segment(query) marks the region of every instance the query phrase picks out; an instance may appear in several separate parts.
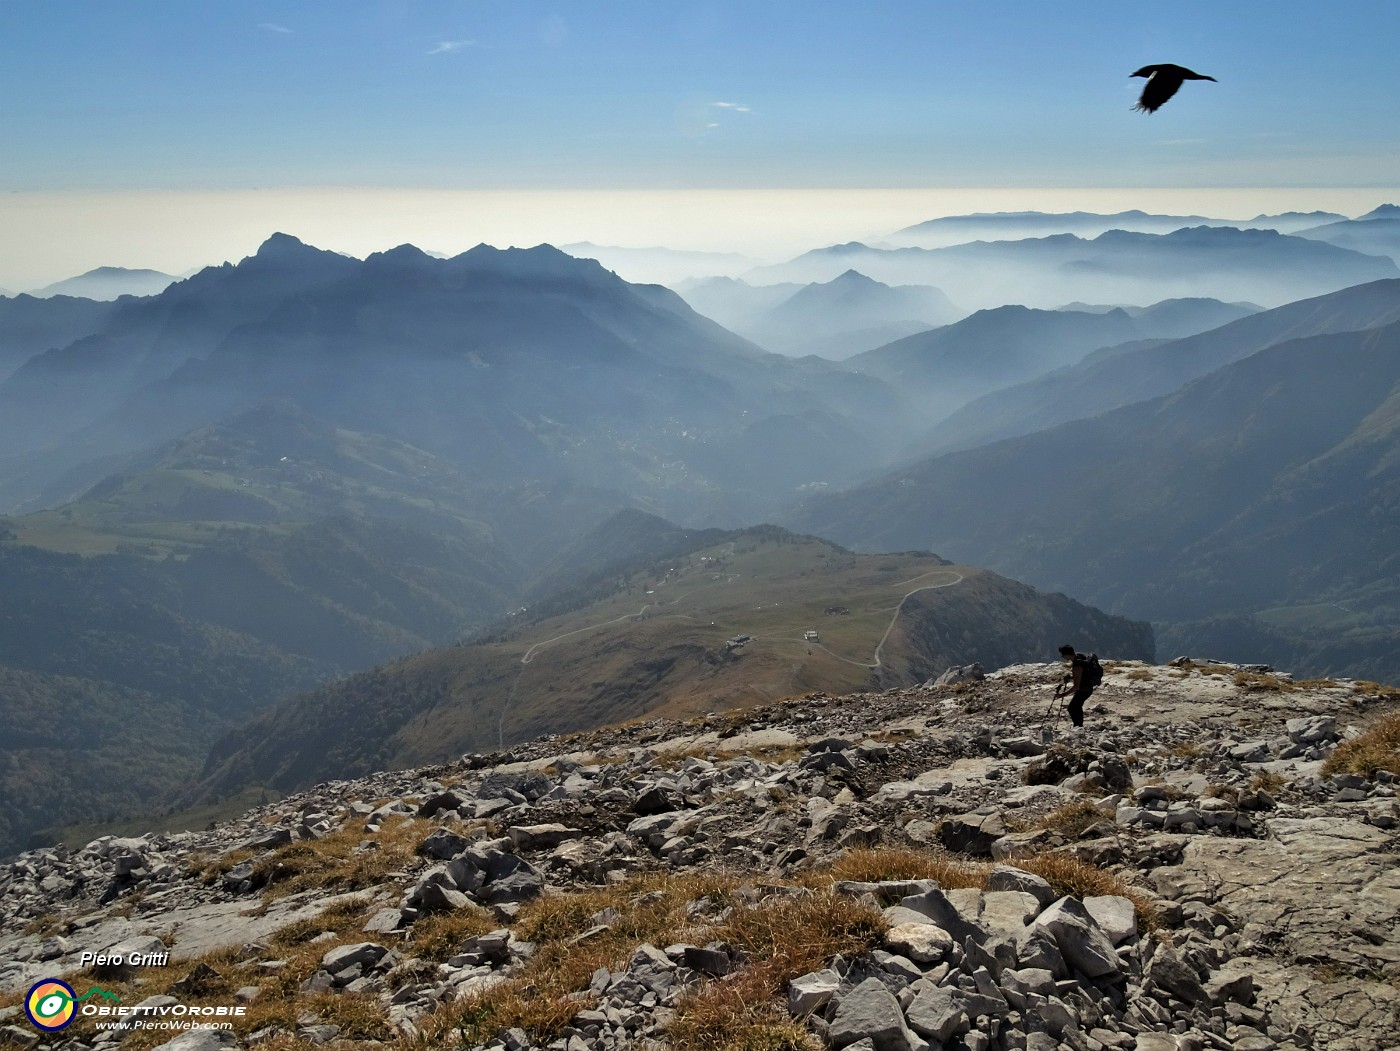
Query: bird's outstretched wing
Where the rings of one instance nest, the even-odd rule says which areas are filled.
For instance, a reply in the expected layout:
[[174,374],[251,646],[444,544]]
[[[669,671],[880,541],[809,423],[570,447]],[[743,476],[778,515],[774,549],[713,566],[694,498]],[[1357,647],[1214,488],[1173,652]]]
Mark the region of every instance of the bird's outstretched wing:
[[1156,68],[1148,77],[1141,95],[1134,109],[1137,111],[1151,113],[1156,111],[1177,92],[1183,82],[1183,77]]
[[1185,67],[1169,63],[1147,65],[1133,73],[1131,77],[1145,77],[1147,80],[1140,98],[1134,109],[1141,112],[1153,113],[1174,95],[1185,80],[1206,80],[1215,81],[1214,77],[1199,74]]

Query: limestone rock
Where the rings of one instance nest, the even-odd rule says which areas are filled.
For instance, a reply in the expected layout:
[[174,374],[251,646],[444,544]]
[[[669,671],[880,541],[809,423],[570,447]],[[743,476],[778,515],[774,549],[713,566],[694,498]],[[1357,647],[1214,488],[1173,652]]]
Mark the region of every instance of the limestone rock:
[[831,1021],[828,1034],[832,1048],[839,1050],[863,1040],[870,1040],[877,1051],[915,1051],[924,1044],[908,1027],[899,1003],[883,982],[876,978],[867,978],[842,999]]

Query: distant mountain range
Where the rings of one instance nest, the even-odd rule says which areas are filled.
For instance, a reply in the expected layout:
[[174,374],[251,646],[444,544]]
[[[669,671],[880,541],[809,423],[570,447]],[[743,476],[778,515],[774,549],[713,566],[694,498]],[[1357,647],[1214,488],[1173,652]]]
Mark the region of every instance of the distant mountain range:
[[1400,268],[1389,258],[1362,254],[1320,241],[1280,234],[1272,230],[1201,226],[1158,235],[1110,230],[1089,241],[1070,234],[1014,241],[977,242],[936,249],[912,248],[880,249],[855,242],[816,250],[779,265],[756,268],[743,277],[752,283],[827,281],[850,268],[890,284],[931,284],[943,290],[955,302],[969,309],[1002,306],[1011,295],[1028,306],[1050,307],[1074,300],[1141,304],[1169,298],[1209,297],[1229,301],[1241,300],[1272,306],[1371,280],[1400,276]]
[[1107,313],[1115,309],[1121,309],[1135,320],[1143,335],[1152,338],[1180,338],[1221,326],[1262,310],[1257,305],[1246,303],[1226,303],[1210,298],[1195,297],[1167,300],[1147,306],[1121,305],[1096,305],[1077,303],[1064,305],[1056,309],[1101,313]]
[[158,294],[175,281],[176,277],[154,270],[103,266],[34,291],[30,294],[40,299],[58,295],[87,298],[94,300],[113,300],[126,295],[142,297]]
[[1400,280],[1391,279],[1355,287],[1259,313],[1179,340],[1143,340],[1097,350],[1078,362],[1017,385],[1003,387],[969,402],[929,428],[905,459],[983,445],[1167,394],[1196,378],[1284,340],[1330,333],[1361,330],[1400,321]]
[[50,349],[66,346],[103,328],[110,321],[115,308],[113,304],[65,296],[57,296],[45,299],[27,295],[0,298],[0,382],[32,358]]
[[676,516],[750,518],[775,505],[779,489],[852,478],[894,448],[901,419],[898,396],[875,381],[836,380],[837,367],[769,355],[691,310],[678,295],[656,286],[631,285],[597,265],[548,248],[503,251],[483,246],[449,260],[435,260],[408,246],[357,261],[313,248],[280,234],[239,265],[210,268],[148,300],[123,301],[111,321],[94,335],[31,359],[0,387],[0,446],[16,453],[0,464],[0,508],[59,503],[113,469],[110,457],[161,442],[277,397],[334,423],[406,441],[497,482],[526,477],[564,477],[585,485],[619,490]]
[[[834,246],[747,281],[716,278],[680,283],[689,299],[546,246],[432,257],[408,245],[358,261],[275,234],[248,260],[206,269],[147,298],[0,298],[0,512],[0,648],[1,850],[90,806],[103,816],[127,813],[204,775],[200,800],[261,783],[284,786],[664,709],[684,712],[794,693],[916,681],[955,663],[1041,659],[1068,638],[1113,653],[1152,656],[1149,617],[1164,647],[1309,671],[1400,678],[1400,591],[1394,564],[1400,391],[1400,269],[1390,260],[1307,237],[1208,225],[1161,234],[1114,231],[929,250]],[[1387,208],[1333,225],[1327,216],[1259,217],[1284,224],[1386,237]],[[70,731],[76,711],[92,712],[92,727]]]
[[1209,226],[1228,226],[1240,229],[1271,229],[1283,233],[1293,233],[1305,228],[1346,219],[1343,215],[1318,211],[1306,213],[1291,212],[1274,215],[1261,215],[1249,220],[1228,220],[1195,215],[1167,215],[1131,210],[1110,214],[1083,212],[1060,213],[1024,212],[979,213],[934,219],[895,231],[880,240],[896,246],[938,248],[976,240],[997,241],[1043,237],[1055,234],[1072,234],[1085,238],[1094,238],[1110,230],[1163,234],[1190,227]]
[[1131,311],[1119,308],[1098,312],[1036,310],[1014,305],[978,312],[954,324],[910,337],[848,359],[849,366],[880,378],[916,401],[925,425],[990,392],[999,392],[1057,369],[1078,364],[1096,350],[1174,333],[1198,332],[1218,326],[1224,318],[1236,318],[1249,311],[1210,300],[1175,300]]
[[681,293],[697,310],[767,349],[792,356],[814,355],[838,361],[916,332],[950,323],[963,315],[940,289],[928,286],[892,287],[870,279],[851,269],[828,282],[803,285],[752,286],[726,277],[682,284]]
[[[1391,563],[1400,541],[1393,509],[1400,504],[1400,323],[1293,339],[1284,334],[1252,354],[1243,353],[1250,338],[1316,324],[1342,304],[1320,301],[1240,320],[1216,332],[1139,353],[1171,359],[1231,344],[1235,359],[1166,395],[1098,414],[1097,384],[1085,383],[1075,407],[1080,419],[1033,433],[930,458],[849,492],[815,498],[785,521],[864,551],[931,547],[1047,588],[1063,589],[1102,606],[1163,622],[1191,622],[1214,618],[1273,618],[1305,646],[1291,649],[1275,629],[1274,651],[1308,656],[1310,672],[1400,678],[1400,588]],[[1400,282],[1384,282],[1350,298],[1395,310]],[[1315,613],[1334,602],[1352,611],[1344,620]]]
[[1400,263],[1400,206],[1384,205],[1355,220],[1338,221],[1298,231],[1298,236],[1323,241],[1347,249],[1373,255],[1384,255]]

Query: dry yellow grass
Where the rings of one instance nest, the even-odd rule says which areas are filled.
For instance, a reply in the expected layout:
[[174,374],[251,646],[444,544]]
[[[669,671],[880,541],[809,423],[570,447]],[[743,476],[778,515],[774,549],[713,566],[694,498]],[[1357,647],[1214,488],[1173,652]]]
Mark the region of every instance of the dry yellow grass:
[[1383,770],[1393,774],[1400,774],[1400,712],[1381,719],[1361,736],[1339,745],[1323,764],[1322,773],[1328,776],[1338,773],[1354,773],[1373,778],[1377,772]]
[[1284,787],[1286,782],[1280,774],[1270,771],[1259,771],[1250,781],[1247,787],[1249,791],[1257,792],[1262,791],[1271,794],[1277,793]]
[[1361,680],[1353,683],[1353,689],[1369,697],[1385,701],[1400,701],[1400,687],[1366,680]]
[[993,866],[960,861],[946,856],[909,849],[883,848],[858,848],[846,852],[831,865],[829,872],[833,879],[863,882],[914,879],[932,879],[945,889],[973,887],[982,890]]
[[889,926],[877,909],[824,889],[798,888],[795,893],[773,895],[753,907],[735,908],[724,922],[714,928],[709,935],[776,967],[778,985],[771,989],[770,995],[780,994],[789,978],[823,967],[834,954],[859,952],[877,944]]
[[[440,1009],[423,1021],[420,1047],[437,1047],[446,1042],[487,1042],[504,1028],[519,1027],[541,1044],[555,1038],[574,1015],[592,1002],[585,992],[597,967],[620,968],[643,942],[661,946],[681,939],[701,944],[720,940],[747,954],[753,962],[740,973],[702,987],[682,1002],[671,1038],[673,1047],[770,1051],[809,1047],[802,1027],[788,1019],[780,999],[790,978],[822,966],[836,953],[861,951],[878,942],[886,927],[879,911],[821,888],[795,883],[755,890],[739,875],[711,873],[692,876],[644,875],[617,886],[541,897],[524,905],[514,927],[519,937],[537,943],[535,955],[512,979]],[[608,929],[594,932],[594,915],[612,909]],[[703,900],[709,904],[697,912],[693,904]]]
[[701,990],[681,1002],[676,1020],[666,1034],[674,1051],[819,1051],[823,1045],[808,1032],[802,1022],[789,1017],[785,1008],[772,997],[771,988],[778,983],[777,968],[766,961],[746,969],[729,980],[710,982]]
[[[337,901],[316,917],[284,927],[269,939],[272,952],[288,963],[277,972],[251,972],[240,968],[240,949],[231,947],[155,968],[142,968],[139,983],[97,977],[90,969],[64,974],[64,979],[80,988],[99,986],[120,998],[122,1004],[133,1004],[153,995],[174,995],[191,1006],[232,1006],[234,992],[243,986],[256,985],[262,992],[242,1017],[231,1019],[239,1039],[275,1023],[295,1033],[298,1012],[312,1008],[325,1020],[342,1027],[343,1035],[354,1033],[377,1034],[363,1039],[391,1039],[386,1016],[375,1000],[334,997],[314,1001],[299,993],[299,985],[317,971],[322,956],[335,946],[365,940],[361,928],[372,904],[362,900]],[[123,1051],[143,1051],[171,1038],[171,1033],[154,1030],[135,1030],[122,1040]],[[81,1015],[64,1033],[88,1044],[96,1037],[95,1018]],[[171,988],[199,970],[203,976],[176,994]],[[282,1040],[281,1046],[294,1047],[298,1041],[289,1037]],[[329,931],[330,938],[312,942]]]
[[297,841],[282,847],[254,863],[252,882],[255,887],[264,887],[270,899],[310,890],[340,892],[364,889],[381,884],[389,874],[403,869],[414,862],[418,848],[434,826],[412,819],[387,823],[377,834],[367,834],[353,823],[319,840]]
[[429,914],[414,923],[407,951],[413,956],[443,962],[458,954],[469,940],[499,928],[502,924],[485,908],[465,908],[449,912]]
[[[542,1045],[555,1038],[576,1012],[590,1005],[590,999],[581,996],[597,967],[619,968],[642,943],[671,944],[690,921],[686,913],[687,903],[706,897],[721,908],[742,882],[736,877],[710,874],[698,876],[645,875],[620,885],[539,897],[524,905],[513,927],[518,937],[537,944],[535,956],[511,979],[459,1002],[445,1005],[422,1021],[420,1046],[437,1048],[445,1044],[488,1042],[500,1030],[518,1026]],[[610,927],[580,942],[575,939],[596,926],[591,917],[609,908],[617,914]]]
[[677,1020],[667,1032],[672,1046],[680,1051],[800,1051],[818,1046],[800,1022],[791,1019],[781,1001],[789,980],[822,967],[836,954],[861,952],[878,944],[888,926],[878,910],[827,890],[804,887],[765,899],[752,908],[735,908],[726,920],[707,934],[748,954],[752,962],[741,971],[721,981],[711,982],[679,1003]]
[[1161,924],[1151,900],[1145,893],[1117,876],[1071,856],[1059,853],[1051,852],[1032,856],[1017,858],[1007,863],[1044,878],[1058,894],[1081,899],[1087,896],[1122,896],[1132,901],[1137,911],[1139,930],[1146,933],[1156,931]]
[[1033,827],[1057,833],[1069,837],[1077,837],[1093,826],[1107,820],[1112,822],[1114,815],[1111,810],[1096,805],[1087,799],[1068,803],[1046,814],[1034,823]]

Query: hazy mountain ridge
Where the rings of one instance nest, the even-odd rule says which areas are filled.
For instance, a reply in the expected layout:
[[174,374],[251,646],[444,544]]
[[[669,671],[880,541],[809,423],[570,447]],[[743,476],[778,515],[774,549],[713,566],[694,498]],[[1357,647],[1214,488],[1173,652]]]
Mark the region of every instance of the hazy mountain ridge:
[[[278,697],[338,674],[458,638],[500,616],[530,573],[520,561],[541,544],[557,548],[563,535],[556,505],[581,529],[614,509],[613,500],[533,487],[501,492],[484,489],[420,450],[329,426],[287,406],[258,409],[227,424],[198,431],[147,457],[144,467],[110,477],[77,502],[53,512],[0,521],[1,668],[38,678],[10,701],[25,704],[27,721],[78,690],[104,713],[130,709],[131,726],[144,728],[140,749],[132,749],[130,735],[70,735],[54,778],[75,763],[114,769],[113,749],[120,749],[132,784],[150,778],[172,786],[187,778],[215,737]],[[85,797],[57,794],[47,811],[11,821],[9,850],[35,829],[83,818],[82,805],[117,813],[133,800],[118,778],[95,779]],[[17,737],[6,741],[6,761],[30,772],[43,766],[35,749],[51,746]],[[502,516],[494,527],[477,516],[482,508]],[[152,723],[143,712],[167,712]]]
[[755,282],[825,281],[850,268],[888,284],[932,284],[942,289],[957,303],[969,309],[994,307],[1006,301],[1008,288],[1026,305],[1049,308],[1068,301],[1153,302],[1166,298],[1207,297],[1275,305],[1400,273],[1393,260],[1269,230],[1206,226],[1159,234],[1110,230],[1088,240],[1068,233],[1011,241],[978,241],[941,248],[873,248],[858,242],[814,250],[782,264],[758,268],[743,276]]
[[0,296],[0,383],[32,358],[54,348],[66,346],[101,329],[110,319],[115,309],[113,305],[70,296],[59,296],[43,299],[28,295],[11,297]]
[[1037,310],[1015,304],[978,312],[952,325],[912,336],[853,357],[846,363],[852,368],[877,377],[917,399],[925,414],[942,415],[985,393],[1074,362],[1096,348],[1124,342],[1139,334],[1139,326],[1121,309],[1102,314]]
[[1079,303],[1064,305],[1057,309],[1067,311],[1074,310],[1107,313],[1114,309],[1122,309],[1140,326],[1143,336],[1151,338],[1181,338],[1222,326],[1236,320],[1260,312],[1263,308],[1247,303],[1226,303],[1210,297],[1189,297],[1165,300],[1146,306],[1099,306]]
[[752,266],[755,260],[739,253],[680,250],[662,247],[630,247],[603,245],[582,242],[560,245],[560,250],[576,258],[596,260],[608,269],[629,281],[667,284],[693,278],[733,276]]
[[[314,288],[332,285],[359,265],[354,259],[308,247],[289,235],[275,234],[252,256],[238,264],[210,267],[148,299],[123,301],[111,322],[89,337],[35,357],[0,386],[0,447],[13,451],[41,450],[75,431],[89,429],[142,387],[167,377],[189,359],[207,356],[239,326],[265,318],[280,302]],[[187,427],[154,439],[171,438]]]
[[103,266],[32,291],[31,295],[42,299],[58,295],[78,297],[94,300],[114,300],[126,295],[141,297],[156,295],[178,279],[173,276],[156,270]]
[[1396,206],[1383,206],[1370,215],[1354,220],[1339,221],[1299,231],[1297,236],[1328,242],[1339,247],[1374,255],[1385,255],[1400,263],[1400,213]]
[[[1303,338],[1274,345],[1187,384],[1175,393],[1028,435],[934,458],[848,493],[815,499],[785,521],[863,550],[927,545],[1046,587],[1067,590],[1114,611],[1127,609],[1162,622],[1363,597],[1376,622],[1367,628],[1366,672],[1396,678],[1393,553],[1397,542],[1390,512],[1400,498],[1400,478],[1395,477],[1395,392],[1400,381],[1400,323],[1374,329]],[[1331,658],[1308,672],[1342,671]]]
[[797,356],[810,354],[839,361],[918,331],[951,323],[964,315],[940,289],[929,286],[888,286],[850,269],[829,281],[801,286],[750,286],[734,279],[718,278],[682,285],[682,294],[699,310],[766,349]]
[[[594,262],[576,260],[549,247],[501,251],[484,246],[443,261],[406,246],[356,262],[279,235],[238,266],[206,270],[152,300],[116,335],[103,335],[33,360],[0,389],[17,450],[49,447],[37,461],[50,481],[97,454],[139,449],[275,398],[289,398],[315,414],[359,430],[385,433],[504,481],[521,477],[567,477],[589,486],[616,489],[695,516],[721,491],[720,514],[741,519],[773,502],[772,487],[848,478],[895,446],[902,416],[896,396],[876,383],[833,382],[829,369],[769,355],[691,310],[678,295],[656,286],[630,286]],[[12,506],[39,490],[35,462],[11,463],[8,477],[24,480],[29,493],[11,493]],[[268,270],[292,271],[300,281],[285,293],[268,293]],[[167,315],[199,337],[172,341]],[[785,454],[794,443],[810,447],[812,455],[795,462]]]
[[[1002,306],[843,363],[771,355],[698,313],[665,287],[637,285],[548,247],[502,251],[485,246],[442,260],[405,245],[358,262],[278,234],[242,264],[207,269],[152,299],[115,304],[109,329],[35,358],[0,393],[0,401],[41,415],[44,398],[61,400],[76,417],[106,400],[98,420],[65,431],[61,411],[0,474],[83,492],[70,505],[10,522],[22,561],[40,547],[100,556],[57,573],[48,562],[32,578],[58,585],[46,610],[91,600],[110,565],[127,574],[132,651],[168,678],[155,683],[76,649],[42,672],[177,701],[203,675],[235,681],[223,649],[245,656],[257,707],[283,692],[289,670],[314,677],[380,662],[490,628],[489,657],[454,679],[456,694],[419,682],[439,706],[419,709],[398,668],[445,667],[440,657],[366,673],[345,696],[388,699],[370,734],[329,742],[332,761],[415,762],[437,743],[484,733],[461,696],[510,696],[525,666],[510,648],[540,616],[564,623],[652,573],[650,607],[667,585],[668,563],[715,533],[673,526],[657,514],[704,524],[753,521],[758,510],[872,475],[910,433],[913,399],[946,399],[945,411],[1020,374],[1053,374],[963,411],[984,427],[1031,389],[1069,418],[1153,396],[1186,397],[1181,384],[1289,338],[1400,321],[1400,279],[1385,280],[1244,318],[1182,341],[1142,340],[1143,334],[1207,325],[1251,308],[1192,298],[1088,313]],[[1091,420],[1053,459],[1031,453],[1008,475],[1001,446],[970,452],[987,476],[953,477],[956,499],[913,485],[902,497],[958,514],[998,558],[1030,537],[1033,549],[996,568],[1033,574],[1059,550],[1093,568],[1082,574],[1030,578],[1128,611],[1162,610],[1183,627],[1224,615],[1261,618],[1257,638],[1296,637],[1303,609],[1365,597],[1348,625],[1347,659],[1380,676],[1392,602],[1386,579],[1344,554],[1318,575],[1288,568],[1293,590],[1237,589],[1251,607],[1189,606],[1187,585],[1129,567],[1131,551],[1092,552],[1100,522],[1034,510],[1029,532],[1016,505],[1024,475],[1063,480],[1084,439],[1130,450],[1137,432],[1106,434]],[[754,688],[768,696],[814,686],[789,658],[750,661],[741,681],[711,659],[727,638],[680,639],[649,617],[628,638],[577,658],[598,665],[586,683],[545,684],[518,707],[524,733],[563,716],[587,721],[638,714],[661,687],[735,702]],[[893,632],[888,659],[834,661],[837,674],[917,676],[957,651],[946,634],[976,611],[941,609],[945,600],[984,596],[980,635],[1011,638],[1048,609],[1048,598],[976,570],[962,586],[910,595],[905,609],[931,628],[916,637]],[[1386,477],[1389,409],[1380,401],[1350,439],[1316,451],[1339,468],[1319,475],[1272,462],[1237,491],[1287,510],[1294,495],[1338,481],[1316,529],[1270,539],[1279,560],[1380,510],[1351,500],[1365,476]],[[1201,543],[1202,596],[1231,589],[1230,564],[1250,539],[1226,526],[1163,513],[1149,524],[1179,528],[1154,549],[1171,554]],[[860,302],[902,293],[849,270],[827,286],[783,290],[795,317],[828,311],[828,328]],[[907,509],[872,485],[856,491],[855,517],[878,521],[879,546],[957,551],[952,535],[900,532]],[[1135,524],[1161,493],[1141,489],[1151,472],[1125,458],[1108,473],[1125,472],[1136,500],[1105,514]],[[1182,230],[1176,241],[1210,251],[1287,241],[1269,233],[1240,242],[1237,231]],[[165,660],[174,616],[195,642],[181,643],[201,668],[183,680]],[[1228,411],[1219,406],[1185,430],[1229,446]],[[231,791],[248,771],[250,736],[219,784]],[[1334,644],[1309,651],[1321,662],[1345,651],[1329,620]],[[113,651],[124,648],[109,626],[91,637]],[[1252,504],[1222,500],[1220,513],[1248,517]],[[1053,240],[1020,249],[1053,254],[1068,240]],[[343,694],[333,685],[315,694],[333,708]],[[1176,473],[1166,485],[1189,493],[1193,479]],[[983,499],[990,523],[960,507]],[[1383,561],[1384,552],[1345,542],[1344,548]],[[1123,234],[1106,245],[1161,245]]]
[[1188,382],[1267,347],[1289,339],[1376,327],[1400,320],[1400,279],[1371,283],[1257,313],[1180,340],[1147,342],[1102,348],[1074,364],[1025,383],[1001,388],[971,401],[934,426],[914,444],[906,459],[978,446],[1043,429],[1086,416],[1168,394]]
[[1240,229],[1272,229],[1282,233],[1294,233],[1303,228],[1346,219],[1342,215],[1326,212],[1262,214],[1248,220],[1229,220],[1196,215],[1153,214],[1134,209],[1115,213],[1105,214],[1089,212],[1049,213],[1035,211],[987,213],[942,217],[900,229],[881,239],[895,245],[931,248],[978,240],[1010,240],[1064,233],[1091,238],[1110,230],[1163,234],[1189,227],[1208,226],[1228,226]]

